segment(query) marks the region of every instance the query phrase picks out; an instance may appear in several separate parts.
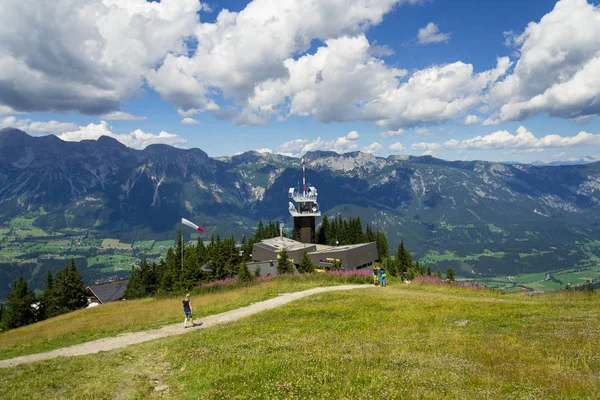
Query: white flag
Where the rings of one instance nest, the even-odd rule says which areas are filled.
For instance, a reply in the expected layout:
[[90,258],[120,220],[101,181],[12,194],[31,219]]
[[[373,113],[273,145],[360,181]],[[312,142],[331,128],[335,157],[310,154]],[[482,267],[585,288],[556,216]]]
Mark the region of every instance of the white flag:
[[183,224],[201,232],[204,232],[204,229],[200,227],[188,220],[184,218],[182,218],[182,224]]

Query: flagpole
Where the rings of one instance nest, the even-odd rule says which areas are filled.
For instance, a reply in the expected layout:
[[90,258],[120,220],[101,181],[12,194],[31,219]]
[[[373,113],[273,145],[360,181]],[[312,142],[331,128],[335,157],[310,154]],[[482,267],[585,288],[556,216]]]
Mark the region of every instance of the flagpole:
[[181,246],[182,250],[181,259],[181,270],[183,273],[183,266],[184,248],[183,231],[183,219],[181,222]]

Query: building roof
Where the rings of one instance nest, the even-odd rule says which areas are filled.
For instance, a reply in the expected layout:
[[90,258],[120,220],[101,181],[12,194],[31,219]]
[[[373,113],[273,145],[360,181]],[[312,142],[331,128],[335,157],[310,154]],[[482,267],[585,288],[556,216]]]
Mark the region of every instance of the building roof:
[[94,296],[98,299],[100,303],[105,303],[121,299],[123,296],[128,284],[128,279],[124,280],[118,280],[89,285],[86,289],[90,290]]
[[376,242],[371,242],[369,243],[363,243],[350,245],[334,246],[324,246],[322,245],[318,246],[316,251],[313,251],[308,254],[311,254],[327,253],[334,252],[343,252],[354,249],[366,246]]
[[289,251],[293,251],[316,246],[313,244],[307,244],[300,242],[284,237],[277,237],[263,240],[254,246],[259,246],[271,251],[280,252],[284,247]]

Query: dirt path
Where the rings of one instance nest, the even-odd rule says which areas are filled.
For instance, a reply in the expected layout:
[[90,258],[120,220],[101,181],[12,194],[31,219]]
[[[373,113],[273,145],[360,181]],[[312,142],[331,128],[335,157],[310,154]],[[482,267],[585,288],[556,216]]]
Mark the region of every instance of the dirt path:
[[301,298],[315,294],[327,292],[373,287],[369,285],[346,285],[342,286],[320,287],[300,292],[281,294],[278,297],[226,312],[206,317],[195,321],[197,325],[184,329],[182,323],[178,323],[151,330],[121,334],[115,337],[106,338],[42,353],[16,357],[8,360],[0,360],[0,368],[12,367],[17,365],[55,358],[83,355],[123,348],[131,345],[165,337],[182,334],[199,329],[207,328],[221,324],[236,321],[259,312],[275,308]]

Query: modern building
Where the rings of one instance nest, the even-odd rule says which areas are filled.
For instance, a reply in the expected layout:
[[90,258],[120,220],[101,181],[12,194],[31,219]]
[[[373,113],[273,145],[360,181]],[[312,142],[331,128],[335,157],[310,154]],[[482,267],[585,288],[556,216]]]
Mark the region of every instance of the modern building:
[[254,245],[252,256],[253,263],[247,264],[250,270],[252,266],[252,272],[260,265],[262,275],[269,273],[274,274],[276,271],[278,256],[282,249],[286,248],[288,253],[288,257],[297,267],[301,262],[305,248],[313,264],[324,268],[331,267],[336,260],[340,261],[343,269],[348,270],[354,270],[371,267],[377,258],[377,248],[375,242],[351,245],[335,246],[329,246],[303,243],[284,237],[278,237],[264,240]]
[[266,239],[258,243],[254,244],[252,254],[252,261],[272,261],[278,259],[278,255],[285,247],[288,254],[288,258],[295,264],[300,264],[305,248],[309,253],[317,250],[317,245],[313,244],[308,244],[300,242],[284,237],[274,237],[276,238]]
[[302,157],[302,191],[293,187],[289,189],[289,198],[293,200],[288,203],[288,209],[294,220],[293,232],[292,236],[294,240],[304,243],[315,244],[316,218],[321,215],[317,201],[317,191],[315,187],[307,187],[306,183],[305,164],[305,159]]
[[330,267],[336,260],[341,262],[343,270],[356,270],[371,267],[374,261],[378,259],[377,247],[374,241],[369,243],[364,243],[351,245],[333,246],[320,246],[316,251],[308,253],[313,264],[322,267]]

